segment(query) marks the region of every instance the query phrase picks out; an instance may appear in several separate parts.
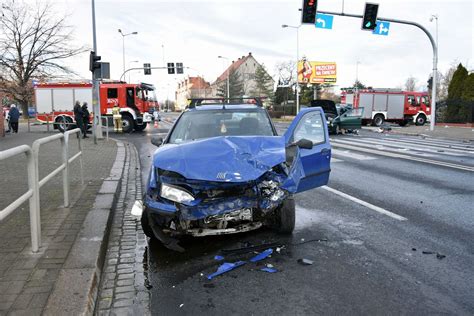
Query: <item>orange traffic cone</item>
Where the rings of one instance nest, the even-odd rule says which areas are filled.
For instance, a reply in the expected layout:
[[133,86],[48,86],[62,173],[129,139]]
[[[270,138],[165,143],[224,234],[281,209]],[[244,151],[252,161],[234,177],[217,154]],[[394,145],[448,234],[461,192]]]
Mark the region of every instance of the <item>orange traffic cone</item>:
[[158,128],[158,122],[156,119],[154,122],[154,128]]

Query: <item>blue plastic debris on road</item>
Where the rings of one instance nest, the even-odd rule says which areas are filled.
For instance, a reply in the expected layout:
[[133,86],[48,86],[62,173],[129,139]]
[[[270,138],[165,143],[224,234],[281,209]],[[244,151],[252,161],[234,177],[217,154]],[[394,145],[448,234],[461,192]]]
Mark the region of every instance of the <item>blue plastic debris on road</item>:
[[270,273],[274,273],[278,272],[278,270],[274,268],[266,267],[259,270]]
[[215,260],[220,261],[224,260],[224,257],[219,255],[216,255],[214,258]]
[[217,271],[207,276],[207,279],[210,280],[219,275],[223,274],[232,270],[245,264],[247,262],[243,261],[238,261],[234,263],[230,263],[226,262],[224,263],[220,266],[219,267]]
[[271,248],[268,249],[262,252],[250,259],[251,262],[257,262],[266,258],[273,253],[273,249]]

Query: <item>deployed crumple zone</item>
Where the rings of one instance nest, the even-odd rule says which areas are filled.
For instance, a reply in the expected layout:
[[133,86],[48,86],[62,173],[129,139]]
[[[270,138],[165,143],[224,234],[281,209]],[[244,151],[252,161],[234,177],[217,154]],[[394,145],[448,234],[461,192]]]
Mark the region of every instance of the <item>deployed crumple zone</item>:
[[[278,137],[265,109],[254,105],[224,105],[204,106],[184,112],[154,155],[143,206],[142,226],[146,235],[161,240],[165,246],[174,250],[182,251],[175,238],[183,235],[200,236],[229,234],[254,230],[266,225],[271,226],[282,232],[291,233],[294,228],[295,208],[293,194],[326,184],[329,174],[330,147],[322,111],[318,108],[303,110],[288,129],[296,131]],[[319,144],[308,138],[314,134]]]

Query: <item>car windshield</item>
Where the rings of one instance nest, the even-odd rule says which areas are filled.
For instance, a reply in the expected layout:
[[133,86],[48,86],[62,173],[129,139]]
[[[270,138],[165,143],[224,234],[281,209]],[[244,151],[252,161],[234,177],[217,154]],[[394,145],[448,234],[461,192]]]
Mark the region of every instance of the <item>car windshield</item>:
[[275,135],[268,116],[263,109],[222,109],[220,110],[200,110],[185,112],[176,124],[169,139],[169,143],[179,143],[199,139],[220,136],[246,136],[250,135],[271,136]]

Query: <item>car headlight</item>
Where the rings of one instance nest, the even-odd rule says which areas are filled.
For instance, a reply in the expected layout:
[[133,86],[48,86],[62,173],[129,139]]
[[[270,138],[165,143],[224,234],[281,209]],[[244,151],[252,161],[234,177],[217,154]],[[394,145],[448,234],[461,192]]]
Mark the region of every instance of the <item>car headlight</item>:
[[175,202],[182,203],[190,202],[194,200],[194,197],[189,193],[182,189],[172,186],[170,186],[166,184],[162,184],[161,187],[161,194],[160,192],[161,197],[162,197]]

